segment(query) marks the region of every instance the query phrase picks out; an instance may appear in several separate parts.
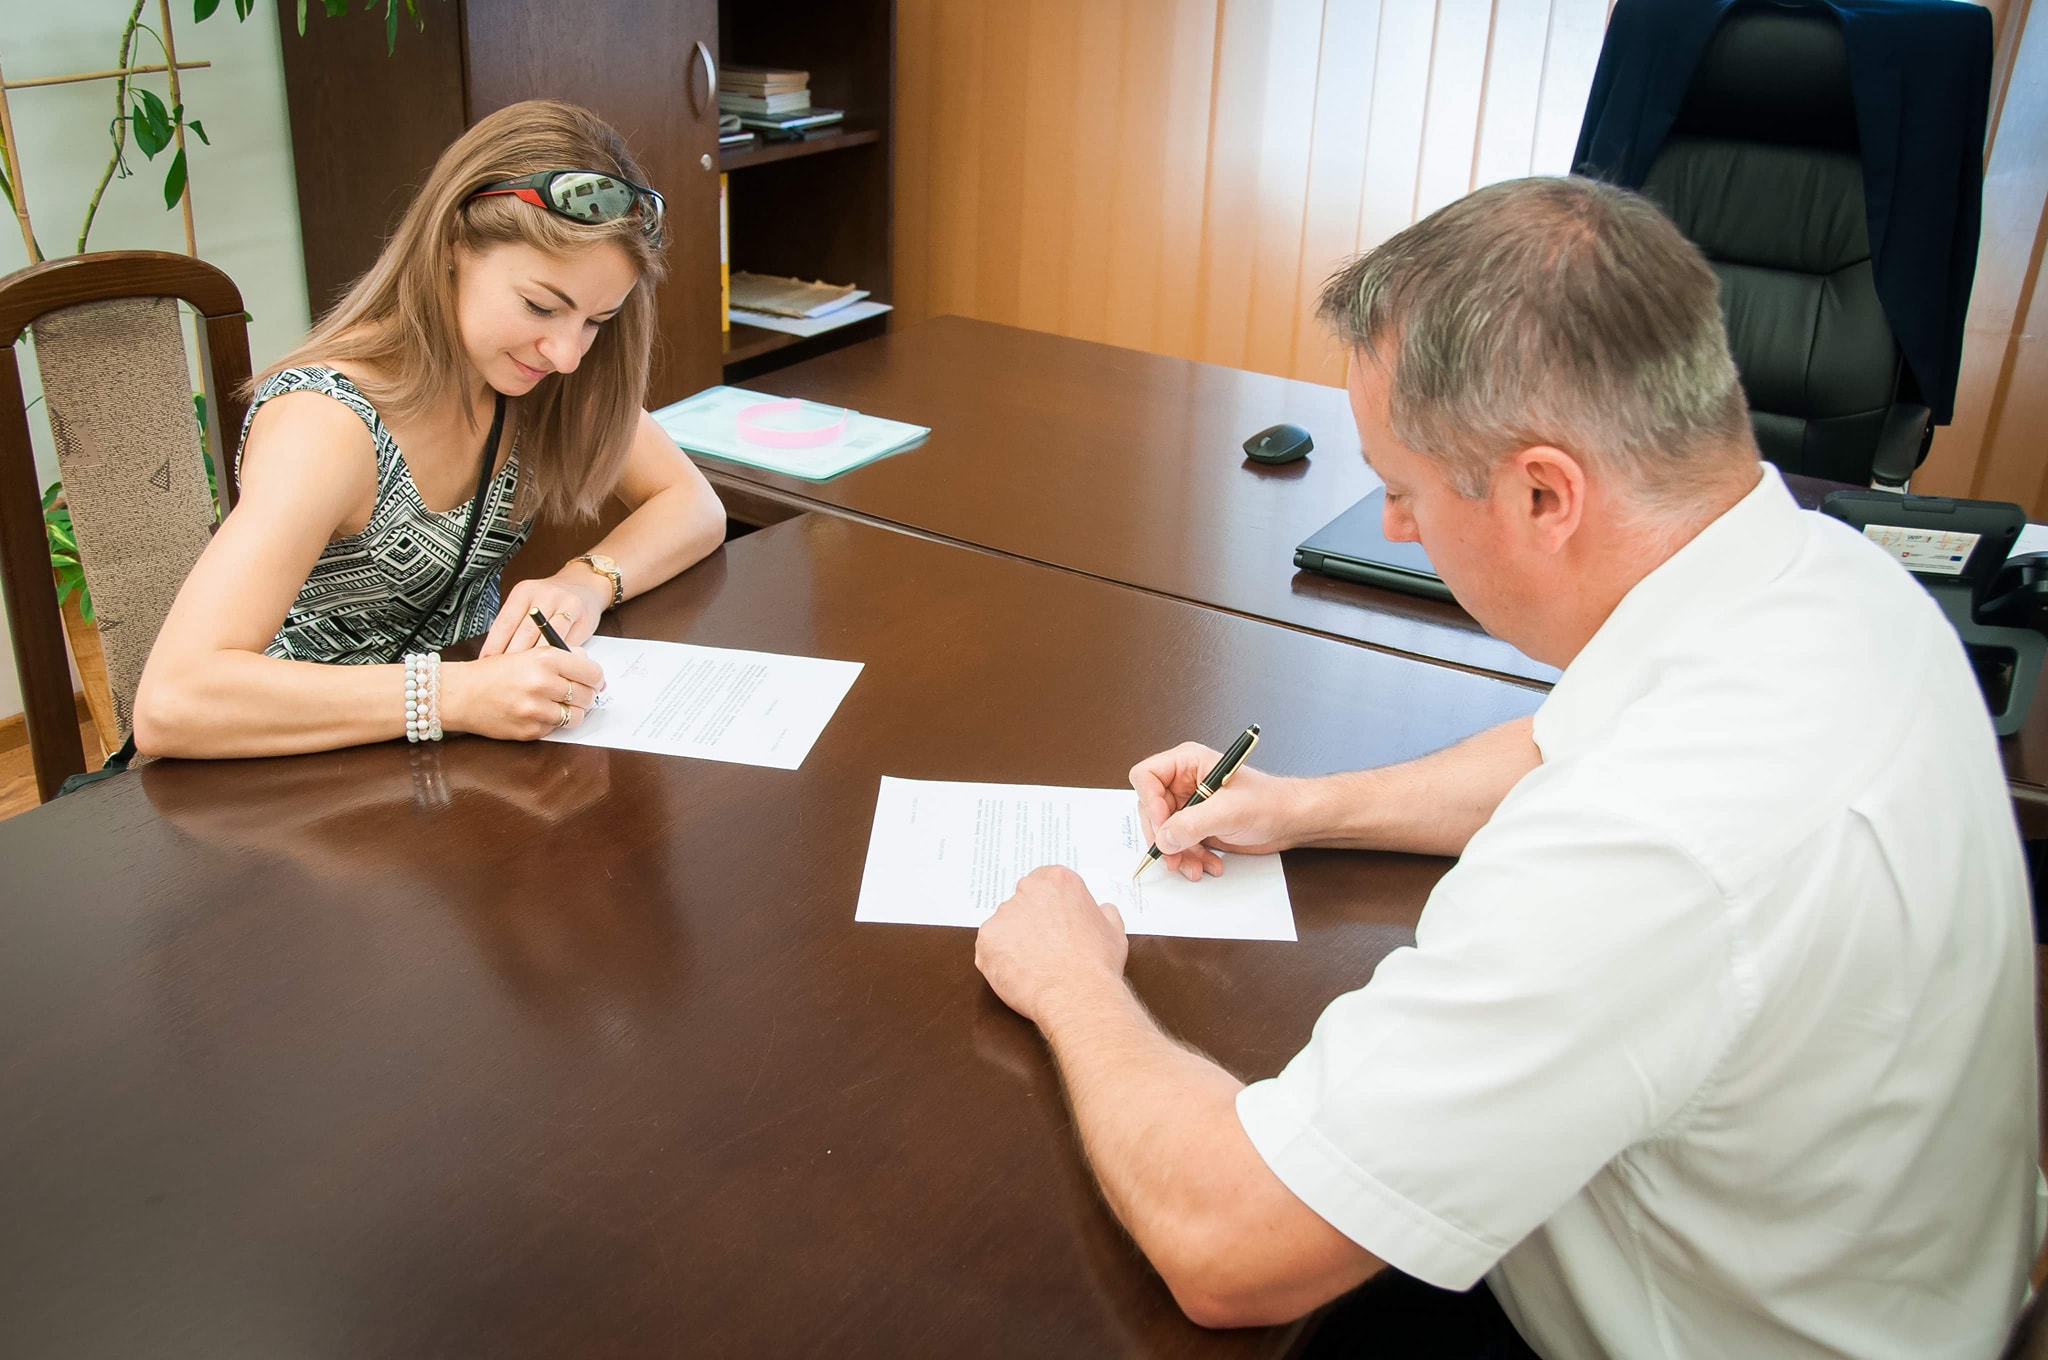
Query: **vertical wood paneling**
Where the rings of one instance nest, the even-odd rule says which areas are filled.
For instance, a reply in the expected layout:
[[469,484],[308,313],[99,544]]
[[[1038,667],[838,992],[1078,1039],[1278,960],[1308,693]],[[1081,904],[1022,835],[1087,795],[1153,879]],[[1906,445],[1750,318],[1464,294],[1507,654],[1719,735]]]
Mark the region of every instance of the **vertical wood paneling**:
[[939,51],[932,30],[940,0],[899,0],[894,154],[896,183],[923,185],[925,191],[909,195],[897,193],[894,201],[893,302],[901,315],[925,315],[930,313],[930,249],[934,238],[931,215],[933,177],[930,162],[936,124],[931,107],[932,67]]
[[2044,243],[2048,243],[2048,26],[2032,24],[2029,0],[2012,0],[1993,15],[2002,21],[1984,191],[1984,208],[1978,267],[1968,316],[1954,423],[1938,432],[1928,461],[1913,481],[1916,491],[2018,501],[2036,518],[2048,518],[2048,349],[2041,332],[2044,315],[2036,304]]
[[1252,269],[1246,298],[1246,341],[1241,366],[1267,372],[1289,371],[1292,365],[1317,94],[1318,57],[1328,8],[1322,0],[1282,0],[1274,6],[1263,68],[1254,204]]
[[1379,32],[1373,71],[1361,213],[1354,236],[1354,251],[1371,247],[1412,222],[1435,34],[1435,7],[1406,0],[1383,0],[1379,15]]
[[1028,6],[1028,32],[1023,54],[1027,69],[1021,154],[1023,221],[1020,257],[1019,323],[1030,328],[1064,333],[1065,293],[1063,283],[1071,240],[1070,223],[1074,214],[1070,165],[1079,135],[1100,136],[1100,129],[1084,128],[1076,115],[1079,100],[1078,29],[1083,0],[1033,0]]
[[1266,82],[1266,53],[1273,34],[1274,0],[1231,0],[1222,7],[1217,41],[1201,254],[1197,281],[1197,342],[1203,355],[1235,367],[1245,363],[1253,255],[1256,247],[1262,116]]
[[[1342,382],[1343,361],[1311,315],[1319,284],[1341,261],[1472,188],[1506,178],[1567,170],[1609,10],[1609,0],[903,0],[899,8],[896,298],[901,323],[950,312],[1332,384]],[[2031,0],[1987,0],[1999,33],[1983,240],[1955,424],[1941,432],[1915,489],[2016,499],[2048,519],[2048,348],[2040,333],[2048,307],[2035,308],[2048,208],[2048,25],[2027,26]]]
[[[1209,182],[1209,141],[1214,122],[1216,38],[1221,0],[1168,0],[1172,13],[1172,35],[1167,100],[1160,113],[1165,121],[1165,185],[1159,203],[1159,250],[1155,263],[1155,307],[1150,341],[1140,348],[1193,357],[1203,233],[1202,210]],[[1148,8],[1159,7],[1155,0],[1143,0]]]
[[1416,194],[1410,216],[1417,219],[1470,192],[1474,147],[1477,140],[1493,6],[1490,0],[1439,0],[1433,37],[1427,102],[1418,165]]
[[1168,100],[1172,85],[1173,12],[1166,7],[1129,0],[1119,6],[1119,45],[1126,56],[1112,83],[1117,95],[1113,127],[1105,141],[1111,169],[1099,180],[1081,190],[1096,212],[1105,243],[1104,320],[1101,338],[1114,344],[1144,349],[1152,344],[1159,283],[1164,194],[1167,183]]
[[929,257],[930,302],[940,310],[976,309],[981,243],[977,227],[981,168],[979,152],[982,134],[979,69],[986,7],[933,0],[931,8],[934,52],[929,64],[931,133],[929,156],[930,237],[922,245]]
[[1552,0],[1543,56],[1543,72],[1535,115],[1534,155],[1529,173],[1563,173],[1569,169],[1607,21],[1610,0]]
[[1540,105],[1553,6],[1548,0],[1541,4],[1495,4],[1483,106],[1468,188],[1529,175],[1535,162],[1537,120],[1532,114]]
[[1287,364],[1276,371],[1334,385],[1344,380],[1344,356],[1314,317],[1314,305],[1322,283],[1338,262],[1355,252],[1362,206],[1372,84],[1365,76],[1375,69],[1382,5],[1371,0],[1327,0],[1316,79],[1306,214],[1295,278],[1293,347]]
[[1107,339],[1109,261],[1112,246],[1106,211],[1115,200],[1102,192],[1115,178],[1121,154],[1119,80],[1125,56],[1122,45],[1124,0],[1085,0],[1078,12],[1075,75],[1078,86],[1075,99],[1076,125],[1065,166],[1066,177],[1064,198],[1070,208],[1067,224],[1067,264],[1062,277],[1051,282],[1064,293],[1061,331],[1076,337],[1098,341]]
[[[946,308],[1009,324],[1018,323],[1022,288],[1022,238],[1024,218],[1024,185],[1016,153],[1022,141],[1028,68],[1019,58],[1028,40],[1028,13],[1023,6],[985,6],[984,29],[977,74],[980,90],[982,135],[977,152],[979,184],[977,221],[970,240],[981,261],[976,299]],[[955,0],[938,0],[952,8]]]

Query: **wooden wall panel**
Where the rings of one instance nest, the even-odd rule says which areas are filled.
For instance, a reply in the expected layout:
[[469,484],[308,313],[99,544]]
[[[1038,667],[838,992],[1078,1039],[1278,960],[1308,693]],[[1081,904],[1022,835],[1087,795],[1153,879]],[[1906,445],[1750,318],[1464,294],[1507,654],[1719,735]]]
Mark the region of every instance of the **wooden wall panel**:
[[897,304],[900,323],[948,312],[1330,383],[1342,382],[1342,359],[1312,319],[1320,284],[1342,260],[1482,182],[1566,167],[1604,21],[1605,0],[903,0],[899,10]]
[[[951,312],[1313,381],[1341,384],[1344,359],[1312,317],[1321,283],[1340,262],[1471,189],[1497,180],[1567,169],[1609,10],[1609,0],[902,0],[899,11],[896,297],[899,324]],[[2031,0],[1986,0],[1999,32],[1982,251],[1955,425],[1940,432],[1916,490],[2013,498],[2048,520],[2048,348],[2034,303],[2048,225],[2048,25],[2027,26]]]
[[2002,25],[1986,170],[1983,225],[1954,423],[1938,433],[1928,461],[1914,481],[1916,491],[2018,501],[2037,519],[2048,519],[2048,341],[2041,332],[2048,308],[2036,308],[2044,245],[2048,245],[2048,23],[2030,24],[2030,0],[2009,0],[1992,11]]

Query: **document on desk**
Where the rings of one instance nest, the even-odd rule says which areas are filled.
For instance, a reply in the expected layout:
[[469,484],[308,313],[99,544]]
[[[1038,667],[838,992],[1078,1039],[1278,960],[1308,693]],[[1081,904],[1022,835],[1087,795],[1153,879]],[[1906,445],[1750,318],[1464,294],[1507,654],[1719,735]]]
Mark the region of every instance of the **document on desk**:
[[1134,883],[1132,874],[1147,847],[1132,790],[908,780],[883,777],[856,914],[857,921],[978,927],[1013,892],[1018,879],[1043,864],[1062,864],[1077,871],[1097,898],[1116,905],[1130,934],[1293,941],[1297,938],[1280,856],[1224,854],[1224,875],[1192,883],[1156,864]]
[[605,687],[580,725],[551,734],[548,741],[626,749],[793,770],[798,768],[861,671],[862,663],[595,635],[584,643],[585,651],[605,669]]

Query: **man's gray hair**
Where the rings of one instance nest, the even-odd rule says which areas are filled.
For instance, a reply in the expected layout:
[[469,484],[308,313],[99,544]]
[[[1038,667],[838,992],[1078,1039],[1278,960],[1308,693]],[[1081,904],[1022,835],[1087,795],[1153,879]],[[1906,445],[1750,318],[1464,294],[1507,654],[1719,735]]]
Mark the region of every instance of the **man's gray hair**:
[[1499,460],[1520,448],[1549,444],[1631,484],[1640,502],[1674,509],[1702,487],[1726,480],[1737,455],[1751,467],[1756,456],[1744,395],[1727,343],[1715,275],[1701,254],[1648,199],[1583,177],[1526,179],[1495,184],[1448,205],[1344,266],[1324,286],[1317,313],[1337,335],[1391,372],[1390,427],[1404,445],[1435,460],[1461,495],[1483,497]]

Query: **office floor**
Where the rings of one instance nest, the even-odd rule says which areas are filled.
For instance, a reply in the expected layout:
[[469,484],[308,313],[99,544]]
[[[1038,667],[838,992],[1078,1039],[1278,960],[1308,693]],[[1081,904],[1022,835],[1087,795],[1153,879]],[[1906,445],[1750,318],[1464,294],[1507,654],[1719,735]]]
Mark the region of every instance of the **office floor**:
[[[0,820],[38,806],[35,782],[28,749],[25,743],[0,752]],[[2048,1011],[2048,946],[2037,949],[2037,988],[2039,992],[2037,1025]],[[96,733],[89,719],[81,724],[81,737],[89,754],[99,750]],[[2037,1287],[2048,1281],[2048,1248],[2044,1250],[2035,1267],[2033,1279]],[[2048,1118],[2043,1118],[2043,1162],[2048,1165]],[[2044,1063],[2042,1090],[2048,1094],[2048,1063]],[[2044,1033],[2040,1045],[2042,1053],[2048,1054],[2048,1033]]]
[[[0,820],[38,806],[37,791],[30,754],[24,735],[18,732],[12,735],[22,738],[0,750]],[[98,765],[100,748],[94,725],[87,719],[81,721],[80,732],[89,765]]]

